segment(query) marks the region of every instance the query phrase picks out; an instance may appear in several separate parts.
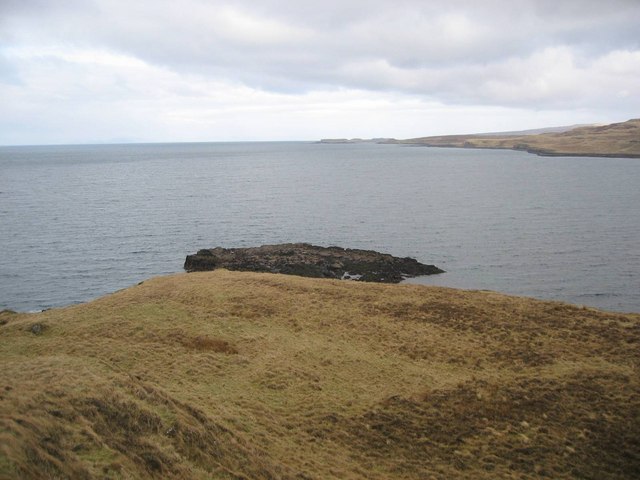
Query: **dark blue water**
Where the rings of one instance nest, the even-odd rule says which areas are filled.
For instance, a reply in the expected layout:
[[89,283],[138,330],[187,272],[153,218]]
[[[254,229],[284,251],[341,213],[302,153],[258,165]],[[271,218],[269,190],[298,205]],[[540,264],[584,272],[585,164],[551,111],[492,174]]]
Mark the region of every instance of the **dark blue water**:
[[236,247],[298,241],[378,250],[438,265],[448,273],[417,280],[423,283],[499,291],[623,311],[640,311],[640,161],[631,159],[545,158],[514,151],[442,149],[370,144],[330,145],[307,143],[215,143],[100,146],[0,147],[0,308],[30,311],[85,301],[136,283],[151,276],[181,271],[185,255],[204,247]]

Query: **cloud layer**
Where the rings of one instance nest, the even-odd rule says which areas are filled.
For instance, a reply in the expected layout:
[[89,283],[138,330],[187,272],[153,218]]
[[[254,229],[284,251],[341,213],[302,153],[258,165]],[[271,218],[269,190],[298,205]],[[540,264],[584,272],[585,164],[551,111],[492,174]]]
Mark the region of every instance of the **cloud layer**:
[[5,0],[0,7],[0,144],[113,141],[314,139],[323,136],[414,136],[431,134],[523,128],[554,124],[622,120],[640,115],[640,3],[634,0],[586,1],[360,1],[291,2],[279,1],[139,1],[103,0],[83,1]]

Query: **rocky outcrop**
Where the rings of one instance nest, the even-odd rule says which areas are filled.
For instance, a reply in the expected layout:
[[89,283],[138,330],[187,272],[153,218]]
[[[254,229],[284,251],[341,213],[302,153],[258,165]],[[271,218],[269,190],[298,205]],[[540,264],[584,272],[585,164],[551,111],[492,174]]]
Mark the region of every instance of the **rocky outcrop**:
[[221,268],[230,270],[278,273],[320,278],[347,279],[362,281],[390,283],[398,283],[404,279],[417,276],[441,273],[444,271],[432,265],[425,265],[410,257],[402,258],[369,250],[347,249],[335,246],[323,247],[302,243],[269,245],[250,248],[216,248],[199,250],[196,254],[187,256],[184,267],[188,271],[206,271]]

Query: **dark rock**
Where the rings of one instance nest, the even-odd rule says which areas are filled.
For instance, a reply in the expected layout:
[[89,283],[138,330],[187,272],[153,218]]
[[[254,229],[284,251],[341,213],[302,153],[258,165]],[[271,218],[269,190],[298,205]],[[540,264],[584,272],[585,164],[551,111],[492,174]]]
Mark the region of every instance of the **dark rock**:
[[441,273],[444,271],[432,265],[425,265],[409,257],[401,258],[369,250],[347,249],[339,247],[323,247],[302,243],[291,244],[265,245],[260,247],[227,249],[219,247],[212,249],[199,250],[196,254],[187,256],[184,267],[187,271],[205,271],[223,268],[230,270],[278,273],[319,278],[347,279],[373,282],[398,283],[404,279],[417,276]]
[[29,331],[35,335],[41,335],[45,329],[46,328],[44,324],[38,323],[34,323],[29,329]]

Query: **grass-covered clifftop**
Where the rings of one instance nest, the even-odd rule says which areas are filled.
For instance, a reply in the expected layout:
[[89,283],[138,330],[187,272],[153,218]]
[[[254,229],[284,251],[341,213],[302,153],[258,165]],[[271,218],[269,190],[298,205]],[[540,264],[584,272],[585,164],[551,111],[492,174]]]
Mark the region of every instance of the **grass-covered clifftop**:
[[554,132],[529,135],[500,134],[478,135],[454,135],[425,137],[399,141],[398,143],[414,144],[437,147],[488,148],[524,150],[536,154],[548,156],[580,156],[623,157],[640,158],[640,119],[634,119],[624,122],[600,126],[584,126],[561,132]]
[[497,294],[411,285],[380,285],[219,270],[157,278],[86,304],[34,314],[0,313],[0,478],[157,478],[292,479],[487,478],[637,478],[640,474],[640,317]]

